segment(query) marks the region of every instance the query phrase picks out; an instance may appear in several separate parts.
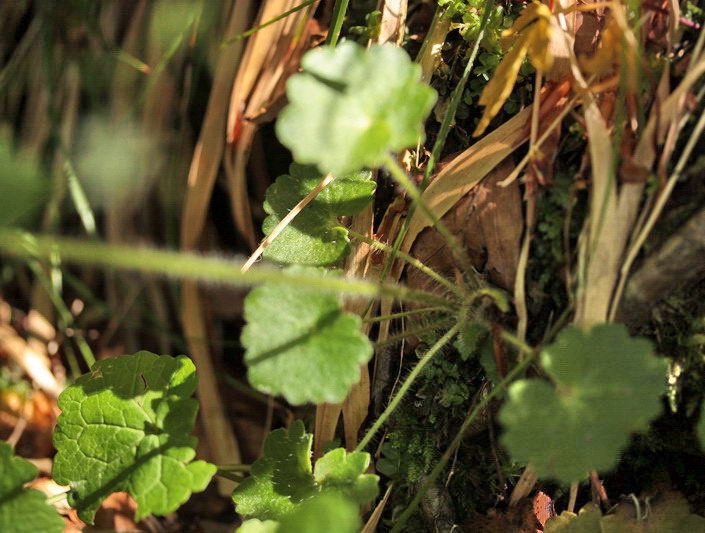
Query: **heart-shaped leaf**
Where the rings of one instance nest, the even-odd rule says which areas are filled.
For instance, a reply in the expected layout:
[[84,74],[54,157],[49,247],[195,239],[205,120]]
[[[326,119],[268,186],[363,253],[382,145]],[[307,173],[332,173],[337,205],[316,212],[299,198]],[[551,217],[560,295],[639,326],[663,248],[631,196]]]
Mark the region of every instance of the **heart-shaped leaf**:
[[515,460],[533,463],[537,476],[552,478],[568,483],[582,479],[592,470],[606,471],[614,467],[632,432],[645,429],[649,421],[659,414],[662,408],[660,399],[665,387],[666,363],[654,356],[651,344],[643,338],[631,338],[623,324],[602,324],[586,333],[577,328],[568,328],[559,334],[555,343],[545,348],[541,355],[541,365],[555,383],[555,387],[538,379],[517,381],[508,389],[508,399],[498,417],[507,430],[501,439]]
[[436,98],[435,90],[420,82],[421,67],[413,63],[402,49],[389,45],[374,45],[367,49],[348,40],[336,47],[321,47],[308,52],[302,61],[304,72],[291,77],[287,85],[287,95],[290,103],[281,113],[276,125],[278,139],[292,151],[297,162],[316,165],[322,173],[342,176],[362,169],[380,166],[387,154],[416,144],[423,139],[423,122],[430,112]]
[[[369,361],[372,354],[372,347],[368,338],[359,331],[361,322],[358,316],[343,312],[338,296],[328,291],[277,284],[266,284],[251,291],[245,302],[245,317],[247,324],[242,333],[241,342],[246,349],[245,358],[250,383],[262,392],[283,395],[291,404],[341,402],[360,377],[359,366]],[[327,275],[312,268],[293,266],[287,271],[313,275]]]

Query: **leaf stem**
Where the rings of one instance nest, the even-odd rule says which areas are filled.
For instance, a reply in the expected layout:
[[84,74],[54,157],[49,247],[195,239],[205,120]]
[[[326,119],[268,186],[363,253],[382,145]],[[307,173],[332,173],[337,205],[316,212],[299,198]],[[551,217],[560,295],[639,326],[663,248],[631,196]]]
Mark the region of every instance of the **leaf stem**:
[[264,251],[276,238],[308,204],[314,200],[323,189],[336,178],[331,174],[327,174],[302,200],[298,202],[261,242],[257,249],[251,255],[241,269],[244,274],[261,255]]
[[373,323],[391,320],[413,316],[419,314],[445,310],[440,307],[435,306],[433,307],[429,307],[402,312],[395,313],[368,318],[364,318],[362,321],[365,323]]
[[252,286],[267,283],[287,284],[332,291],[343,295],[378,298],[391,298],[403,301],[419,301],[425,304],[436,305],[453,310],[453,304],[435,294],[394,284],[381,284],[358,279],[349,279],[333,276],[321,277],[283,271],[274,268],[258,267],[243,273],[239,271],[240,263],[234,260],[146,248],[105,244],[100,242],[27,233],[18,229],[0,228],[0,252],[12,256],[34,259],[38,257],[58,257],[63,261],[119,269],[134,270],[181,278],[207,281],[239,286]]
[[240,483],[245,481],[246,477],[235,474],[230,471],[226,470],[219,469],[218,469],[215,474],[226,479]]
[[399,517],[398,521],[393,526],[391,533],[398,533],[404,530],[404,526],[416,509],[422,498],[441,473],[454,453],[462,441],[465,433],[472,423],[482,411],[486,408],[490,401],[506,388],[514,379],[528,368],[538,353],[537,351],[526,347],[531,351],[530,355],[512,369],[503,380],[486,395],[471,411],[467,417],[450,445],[424,482],[416,493],[412,501]]
[[263,23],[225,41],[221,45],[221,47],[225,47],[245,38],[270,25],[275,23],[304,8],[316,2],[318,0],[307,0],[302,3]]
[[443,317],[439,319],[432,321],[421,327],[404,331],[401,333],[385,338],[384,340],[375,342],[374,345],[375,349],[394,344],[408,337],[415,336],[438,329],[447,327],[454,323],[455,319],[448,317]]
[[431,360],[443,347],[449,343],[459,330],[459,326],[457,323],[444,335],[427,351],[408,376],[388,406],[367,432],[354,451],[362,451],[372,439],[375,435],[398,406],[405,395],[413,384],[416,379]]
[[[396,255],[411,265],[450,290],[460,298],[462,299],[466,296],[459,287],[443,277],[438,273],[419,260],[406,253],[399,250]],[[367,237],[361,234],[349,229],[348,232],[354,238],[385,252],[390,253],[393,251],[393,247]]]

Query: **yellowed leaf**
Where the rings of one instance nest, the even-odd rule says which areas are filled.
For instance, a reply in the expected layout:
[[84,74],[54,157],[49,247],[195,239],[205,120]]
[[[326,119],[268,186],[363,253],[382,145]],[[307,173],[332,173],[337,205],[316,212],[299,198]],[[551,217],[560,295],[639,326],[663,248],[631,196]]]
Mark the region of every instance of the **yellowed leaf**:
[[525,8],[512,27],[502,33],[502,46],[506,49],[513,45],[510,51],[506,53],[490,81],[485,87],[479,101],[480,105],[486,106],[482,117],[473,134],[475,137],[481,135],[502,107],[513,90],[522,62],[528,54],[533,65],[539,70],[549,70],[552,63],[552,57],[549,46],[553,29],[551,22],[552,14],[549,8],[537,1],[535,1]]

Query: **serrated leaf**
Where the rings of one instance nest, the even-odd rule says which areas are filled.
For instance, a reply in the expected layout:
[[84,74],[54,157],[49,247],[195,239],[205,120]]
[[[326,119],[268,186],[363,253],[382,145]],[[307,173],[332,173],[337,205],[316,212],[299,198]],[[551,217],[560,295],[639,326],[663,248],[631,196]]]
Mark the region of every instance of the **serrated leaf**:
[[337,448],[327,453],[316,462],[314,473],[315,481],[325,489],[337,491],[359,504],[368,503],[378,496],[378,476],[366,473],[370,460],[369,454],[362,452],[355,452],[348,454],[344,448]]
[[264,446],[264,456],[253,463],[250,476],[233,491],[233,498],[239,514],[254,516],[262,520],[268,519],[279,520],[293,512],[296,504],[315,492],[315,481],[312,473],[311,458],[312,435],[306,433],[304,424],[298,419],[289,429],[276,429],[267,436]]
[[24,484],[33,480],[37,474],[37,468],[29,462],[17,457],[13,457],[12,446],[0,440],[0,530],[4,533],[61,533],[64,529],[64,521],[54,508],[46,503],[46,496],[38,490],[23,488]]
[[[368,338],[359,331],[361,321],[358,316],[342,312],[339,297],[327,291],[276,284],[267,284],[252,290],[245,300],[245,319],[247,324],[242,333],[241,342],[246,349],[245,358],[250,383],[262,392],[282,395],[291,403],[296,405],[308,402],[319,403],[336,403],[343,401],[351,386],[360,379],[359,366],[368,362],[372,354],[372,347]],[[290,266],[289,271],[316,275],[317,269]]]
[[279,527],[279,523],[271,520],[261,521],[257,519],[251,519],[244,522],[236,531],[236,533],[277,533]]
[[532,463],[539,477],[556,479],[568,483],[585,477],[590,470],[606,471],[616,466],[620,451],[627,445],[630,434],[646,428],[649,421],[661,412],[660,396],[664,392],[666,364],[653,355],[651,344],[643,338],[630,338],[625,327],[617,324],[602,324],[586,333],[577,328],[567,328],[558,335],[556,342],[542,351],[541,365],[555,383],[555,388],[542,380],[519,380],[508,389],[508,400],[500,412],[500,420],[506,430],[501,439],[515,460]]
[[357,533],[361,525],[357,506],[342,496],[332,493],[323,493],[303,502],[292,515],[283,519],[276,533]]
[[369,454],[362,452],[349,454],[342,448],[332,450],[317,462],[314,475],[311,465],[311,453],[312,435],[306,433],[302,421],[296,421],[290,429],[279,429],[270,433],[265,441],[264,456],[252,465],[250,476],[233,491],[233,498],[238,514],[256,517],[261,520],[274,520],[282,522],[296,513],[304,503],[323,494],[332,493],[342,497],[349,502],[366,503],[376,497],[378,476],[365,474],[370,459]]
[[420,82],[421,68],[412,62],[404,51],[391,45],[374,45],[366,49],[348,40],[334,48],[324,46],[308,52],[302,59],[303,73],[291,77],[287,85],[287,95],[290,103],[281,113],[276,125],[277,136],[282,143],[291,150],[299,163],[316,165],[322,173],[342,176],[366,167],[373,168],[381,165],[386,155],[416,144],[423,136],[423,122],[431,110],[436,98],[435,90]]
[[188,499],[192,492],[203,490],[216,472],[215,466],[202,461],[194,461],[196,438],[191,436],[198,407],[197,401],[191,397],[195,391],[197,380],[193,363],[186,357],[159,356],[142,350],[136,354],[98,361],[89,373],[80,377],[60,395],[58,404],[63,413],[59,418],[54,436],[54,444],[58,452],[53,466],[53,477],[58,483],[72,485],[68,500],[83,521],[91,523],[96,510],[107,496],[116,491],[127,491],[137,502],[136,520],[151,514],[168,514]]
[[[364,209],[372,199],[376,184],[371,180],[372,174],[367,170],[339,177],[323,189],[313,201],[304,209],[295,218],[264,251],[264,257],[282,263],[321,266],[337,264],[346,256],[349,250],[348,230],[340,225],[338,217],[355,215]],[[289,170],[289,175],[280,176],[267,190],[264,209],[270,216],[265,219],[262,227],[267,236],[287,214],[297,204],[316,187],[323,177],[314,167],[293,163]]]

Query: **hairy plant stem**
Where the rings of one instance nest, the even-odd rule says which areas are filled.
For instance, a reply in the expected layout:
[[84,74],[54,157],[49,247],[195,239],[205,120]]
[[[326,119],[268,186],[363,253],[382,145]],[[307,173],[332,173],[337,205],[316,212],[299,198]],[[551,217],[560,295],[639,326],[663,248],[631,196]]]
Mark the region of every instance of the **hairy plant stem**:
[[472,271],[472,266],[466,254],[462,249],[453,235],[439,218],[430,209],[423,199],[421,193],[401,167],[395,158],[389,153],[385,159],[384,165],[390,172],[396,181],[404,188],[415,204],[431,222],[433,226],[443,238],[451,249],[465,272]]
[[444,346],[448,344],[459,331],[460,326],[457,323],[444,335],[427,351],[408,376],[388,406],[367,432],[354,451],[363,451],[389,417],[396,409],[416,379],[431,360]]
[[461,443],[466,431],[481,412],[486,408],[490,401],[506,388],[513,380],[527,369],[537,355],[538,351],[529,349],[530,353],[523,361],[512,369],[503,380],[494,387],[470,412],[452,442],[439,461],[417,491],[411,502],[399,517],[390,533],[398,533],[404,530],[405,524],[412,515],[426,493],[441,473]]
[[[461,288],[444,278],[442,276],[419,260],[397,249],[396,255],[412,266],[425,274],[450,290],[460,298],[463,299],[466,297]],[[394,250],[392,247],[358,233],[352,230],[348,230],[349,234],[356,239],[385,252],[390,253]]]
[[112,245],[76,239],[31,234],[20,230],[2,228],[0,232],[0,252],[13,256],[32,259],[58,257],[63,261],[119,269],[134,270],[175,277],[213,282],[239,286],[252,286],[267,283],[278,283],[332,291],[349,296],[396,299],[402,301],[417,301],[450,309],[455,308],[452,303],[434,294],[393,284],[382,284],[356,279],[346,279],[334,276],[321,277],[284,271],[273,268],[257,267],[243,273],[238,270],[243,264],[239,261],[145,248]]
[[392,320],[400,318],[405,318],[410,316],[414,316],[420,314],[427,313],[444,310],[443,308],[435,306],[436,307],[430,307],[408,311],[395,313],[368,318],[363,319],[363,322],[368,323],[372,323],[385,321]]
[[457,320],[446,316],[428,323],[428,324],[422,327],[407,330],[395,335],[388,337],[382,341],[378,341],[374,343],[375,350],[401,341],[408,337],[415,336],[435,330],[451,326]]

